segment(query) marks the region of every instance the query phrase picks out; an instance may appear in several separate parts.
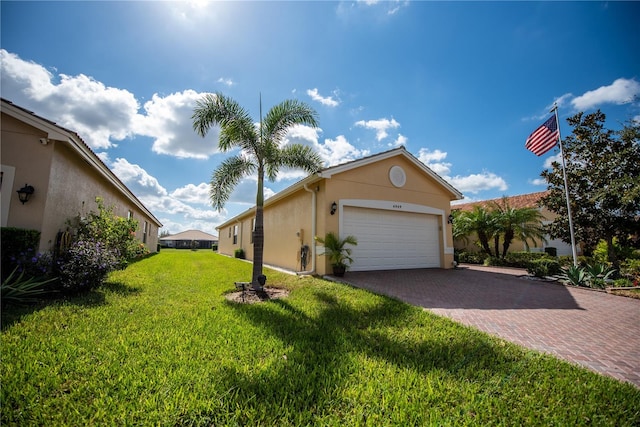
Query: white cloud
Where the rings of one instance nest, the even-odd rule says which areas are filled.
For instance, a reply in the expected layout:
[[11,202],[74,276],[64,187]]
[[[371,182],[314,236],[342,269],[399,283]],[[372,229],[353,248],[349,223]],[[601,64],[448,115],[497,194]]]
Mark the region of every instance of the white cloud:
[[448,154],[437,149],[431,153],[428,148],[420,148],[418,155],[418,159],[432,170],[442,177],[445,177],[449,175],[451,166],[451,163],[443,162],[447,155]]
[[391,147],[396,147],[403,146],[407,143],[408,139],[407,137],[401,134],[398,134],[398,136],[396,140],[391,143],[387,144]]
[[125,90],[106,86],[102,83],[82,74],[75,76],[59,75],[60,82],[55,84],[53,75],[40,65],[22,60],[16,55],[0,49],[1,84],[4,97],[19,105],[35,110],[38,114],[52,119],[62,126],[76,131],[88,145],[95,149],[103,149],[113,146],[113,140],[120,141],[132,135],[131,126],[138,109],[138,103],[133,94]]
[[229,87],[233,86],[235,84],[232,79],[220,77],[217,81],[219,83],[221,83]]
[[203,94],[190,90],[174,93],[164,97],[154,94],[151,100],[144,104],[145,115],[139,114],[139,104],[134,95],[126,90],[106,86],[93,78],[82,74],[75,76],[58,74],[59,82],[55,83],[56,77],[40,65],[21,59],[16,55],[0,49],[0,72],[3,97],[54,121],[64,127],[77,132],[88,145],[95,150],[106,149],[115,146],[114,142],[138,135],[154,138],[153,152],[174,156],[205,159],[217,152],[218,127],[213,127],[205,139],[200,137],[192,130],[191,117],[195,103]]
[[144,195],[165,196],[168,194],[167,190],[161,186],[156,178],[148,174],[143,168],[136,164],[132,164],[123,158],[117,158],[111,165],[111,169],[117,177],[124,182],[131,191],[139,197]]
[[325,139],[324,144],[318,144],[316,148],[325,162],[327,166],[331,166],[350,161],[366,156],[370,154],[369,150],[361,150],[351,145],[343,135],[339,135],[336,139]]
[[201,98],[203,94],[190,90],[181,91],[164,97],[154,94],[151,100],[144,104],[145,115],[139,115],[135,123],[135,130],[138,134],[155,138],[152,149],[155,153],[170,155],[182,158],[193,158],[206,159],[211,155],[218,152],[217,147],[219,130],[217,126],[212,127],[204,139],[193,131],[191,117],[196,101]]
[[635,96],[640,95],[640,82],[633,79],[618,78],[610,86],[602,86],[599,88],[585,93],[573,99],[571,103],[575,109],[584,111],[602,104],[612,103],[613,104],[623,104],[631,102]]
[[294,125],[289,128],[288,132],[282,140],[281,146],[285,146],[291,144],[299,144],[312,146],[312,147],[316,145],[319,139],[319,134],[323,131],[319,128],[315,128],[304,125]]
[[209,192],[210,185],[206,183],[201,183],[197,185],[192,184],[188,184],[173,191],[170,195],[175,198],[181,201],[188,203],[195,203],[207,205],[210,205]]
[[529,180],[529,183],[533,185],[540,186],[546,185],[547,183],[545,179],[541,178],[537,178],[535,179]]
[[384,118],[382,119],[365,121],[361,120],[355,123],[356,127],[357,126],[363,127],[367,129],[372,129],[376,131],[376,137],[377,141],[380,141],[388,136],[387,130],[400,127],[400,124],[394,119],[389,120],[389,119]]
[[312,100],[319,102],[324,105],[327,106],[331,107],[335,107],[339,105],[339,101],[336,101],[332,96],[326,97],[321,96],[317,88],[313,88],[315,89],[308,89],[306,94],[310,96]]
[[374,7],[381,6],[385,11],[386,15],[393,15],[397,13],[400,9],[409,5],[409,0],[393,0],[389,1],[371,0],[357,0],[357,4],[364,5],[367,7]]
[[562,162],[562,158],[560,153],[555,154],[557,155],[553,155],[546,158],[543,165],[545,169],[549,169],[552,167],[552,163],[556,162],[560,163]]
[[[112,170],[139,199],[143,204],[159,218],[164,225],[164,229],[173,232],[183,231],[190,227],[185,228],[184,224],[199,224],[199,227],[191,227],[203,230],[213,230],[215,225],[224,221],[226,211],[218,212],[210,208],[204,209],[193,207],[189,203],[208,204],[208,189],[206,184],[202,183],[198,185],[189,184],[170,193],[159,183],[157,179],[149,174],[139,165],[133,164],[122,158],[118,158],[111,166]],[[205,203],[201,199],[204,193],[206,196]]]
[[506,191],[508,187],[504,179],[491,172],[484,172],[479,174],[473,174],[466,176],[458,176],[447,178],[447,179],[455,188],[464,193],[468,192],[474,194],[485,190],[498,189],[502,191]]
[[468,192],[474,194],[485,190],[498,189],[502,191],[506,190],[508,187],[505,180],[494,173],[486,171],[478,174],[472,174],[465,176],[450,176],[452,163],[444,162],[447,156],[447,152],[444,152],[438,149],[431,151],[426,148],[421,148],[417,156],[419,160],[464,194]]

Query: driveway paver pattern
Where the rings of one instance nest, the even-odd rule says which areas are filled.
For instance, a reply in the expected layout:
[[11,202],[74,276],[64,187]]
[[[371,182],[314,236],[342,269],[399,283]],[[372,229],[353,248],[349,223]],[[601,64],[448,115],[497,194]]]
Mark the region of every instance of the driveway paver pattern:
[[464,265],[455,270],[431,269],[360,272],[348,272],[344,281],[352,285],[396,298],[526,347],[551,354],[608,376],[631,383],[640,388],[640,300],[528,278],[525,270]]

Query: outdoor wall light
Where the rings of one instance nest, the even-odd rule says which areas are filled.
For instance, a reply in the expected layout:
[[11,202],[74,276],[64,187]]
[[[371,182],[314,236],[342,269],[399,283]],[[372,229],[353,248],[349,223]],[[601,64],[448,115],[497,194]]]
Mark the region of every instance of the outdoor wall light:
[[333,215],[334,215],[337,209],[337,205],[336,202],[333,202],[331,205],[330,214]]
[[453,214],[449,214],[448,219],[447,223],[448,222],[450,224],[454,223],[453,222],[454,217]]
[[26,203],[34,192],[34,187],[25,183],[25,186],[18,190],[17,191],[19,198],[22,204]]

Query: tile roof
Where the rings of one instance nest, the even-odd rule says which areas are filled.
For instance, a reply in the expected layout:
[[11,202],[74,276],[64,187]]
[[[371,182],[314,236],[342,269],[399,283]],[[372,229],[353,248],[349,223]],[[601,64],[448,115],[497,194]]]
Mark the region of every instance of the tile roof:
[[188,240],[207,241],[217,241],[218,237],[199,230],[188,230],[173,235],[167,236],[160,238],[161,241]]
[[[540,192],[532,193],[522,195],[510,196],[507,197],[508,201],[510,207],[518,209],[528,207],[539,207],[539,203],[540,199],[548,194],[548,191],[544,191]],[[502,198],[503,197],[494,199],[481,201],[465,203],[452,205],[450,209],[454,210],[469,211],[473,210],[475,206],[481,206],[485,207],[494,202],[501,202]]]

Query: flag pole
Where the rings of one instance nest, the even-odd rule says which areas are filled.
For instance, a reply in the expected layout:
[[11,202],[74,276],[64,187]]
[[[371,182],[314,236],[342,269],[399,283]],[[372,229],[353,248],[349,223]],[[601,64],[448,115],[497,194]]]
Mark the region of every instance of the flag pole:
[[555,114],[556,123],[557,127],[560,150],[562,161],[564,184],[568,218],[570,233],[572,251],[573,263],[576,268],[578,266],[577,259],[577,253],[575,241],[575,237],[570,202],[565,160],[564,152],[562,143],[562,139],[560,131],[560,122],[558,118],[558,108],[555,102],[552,110]]

